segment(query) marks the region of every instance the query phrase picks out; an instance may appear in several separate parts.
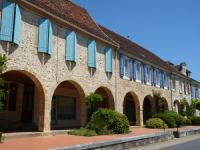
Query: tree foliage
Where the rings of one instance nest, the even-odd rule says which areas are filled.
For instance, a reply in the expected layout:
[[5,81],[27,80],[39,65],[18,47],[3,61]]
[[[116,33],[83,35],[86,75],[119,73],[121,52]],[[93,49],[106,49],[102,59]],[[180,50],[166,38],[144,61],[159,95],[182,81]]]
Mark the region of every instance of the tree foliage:
[[153,90],[153,97],[156,103],[156,109],[157,113],[162,113],[164,111],[163,108],[164,104],[161,94],[161,93],[159,90],[158,92]]
[[0,111],[3,109],[4,103],[1,101],[6,98],[5,95],[6,92],[9,92],[7,91],[3,88],[2,88],[4,85],[4,80],[1,76],[3,72],[3,71],[7,69],[7,65],[6,64],[9,59],[10,61],[9,57],[8,59],[4,53],[3,57],[0,53]]

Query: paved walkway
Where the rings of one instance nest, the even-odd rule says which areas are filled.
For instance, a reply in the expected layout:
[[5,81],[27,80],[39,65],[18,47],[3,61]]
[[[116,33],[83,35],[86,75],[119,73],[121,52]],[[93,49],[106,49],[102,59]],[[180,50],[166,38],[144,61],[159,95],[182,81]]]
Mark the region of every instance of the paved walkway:
[[[125,134],[118,135],[120,134],[102,136],[88,137],[79,136],[69,135],[54,136],[44,137],[25,138],[23,139],[6,140],[1,144],[0,145],[0,150],[41,150],[54,148],[63,147],[81,144],[97,142],[102,141],[110,140],[115,139],[128,137],[142,135],[156,133],[165,131],[162,129],[152,129],[142,128],[138,128],[136,129],[131,129],[133,133]],[[178,130],[183,130],[200,127],[200,126],[186,126],[188,127],[181,128]],[[167,129],[167,131],[172,131],[177,129]]]

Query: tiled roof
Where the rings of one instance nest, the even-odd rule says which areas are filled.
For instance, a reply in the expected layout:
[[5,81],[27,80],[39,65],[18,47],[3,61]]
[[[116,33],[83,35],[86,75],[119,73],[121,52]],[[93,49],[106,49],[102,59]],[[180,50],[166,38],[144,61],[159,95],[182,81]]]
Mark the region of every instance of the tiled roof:
[[82,29],[99,37],[105,40],[110,42],[115,45],[117,45],[117,44],[104,34],[93,19],[92,18],[85,8],[82,7],[76,4],[69,0],[24,0],[50,13],[55,15],[60,18]]
[[111,38],[115,41],[120,44],[120,49],[124,51],[134,55],[138,57],[148,61],[154,64],[164,68],[168,70],[173,71],[182,75],[184,75],[171,66],[166,62],[157,56],[153,53],[144,48],[137,44],[122,36],[100,25],[99,25],[102,30]]
[[[177,65],[173,67],[179,71],[181,70],[181,66],[180,65]],[[191,73],[191,70],[190,72],[187,68],[186,71],[187,72]]]

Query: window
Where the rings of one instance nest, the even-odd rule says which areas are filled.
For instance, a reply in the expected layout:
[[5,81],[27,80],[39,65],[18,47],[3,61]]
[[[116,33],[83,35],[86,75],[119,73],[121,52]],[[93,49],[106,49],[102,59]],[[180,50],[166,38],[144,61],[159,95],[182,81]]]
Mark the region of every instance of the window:
[[21,24],[22,12],[20,8],[17,4],[8,2],[3,2],[2,14],[1,27],[0,40],[11,42],[15,42],[14,43],[19,45],[20,41],[20,36]]
[[188,92],[188,82],[186,82],[186,90],[185,88],[186,91],[186,95]]
[[156,70],[156,86],[159,86],[160,88],[160,79],[159,70]]
[[[184,87],[183,85],[182,89],[183,92],[185,92],[184,89],[185,91]],[[183,84],[184,86],[184,81],[182,79],[182,86]]]
[[173,76],[172,81],[173,90],[175,90],[175,78]]
[[137,65],[136,70],[136,78],[139,82],[141,79],[141,64],[139,63],[135,64]]
[[105,51],[105,56],[106,68],[106,72],[113,72],[112,58],[113,57],[112,53],[112,49],[110,48],[106,48]]
[[151,84],[151,72],[149,71],[151,71],[150,67],[147,67],[147,83],[150,84]]
[[88,67],[97,68],[97,63],[96,48],[96,44],[95,40],[89,40],[88,43]]
[[60,120],[75,120],[76,118],[76,99],[73,97],[57,96],[57,119]]
[[129,78],[129,59],[128,58],[124,58],[124,76]]
[[182,92],[182,83],[180,79],[179,82],[179,91]]
[[167,75],[168,74],[164,73],[164,86],[166,89],[168,84],[167,81]]
[[[73,31],[67,31],[66,44],[66,60],[71,61],[77,62],[77,36],[75,32]],[[94,40],[94,43],[91,39],[91,46],[88,40],[88,50],[90,45],[91,47],[94,48],[95,48],[96,44]],[[90,57],[94,59],[93,62],[93,63],[95,63],[95,59],[94,57],[95,53],[92,54],[94,54],[93,57]],[[89,64],[89,59],[88,62]],[[94,65],[96,64],[94,64],[92,64]]]

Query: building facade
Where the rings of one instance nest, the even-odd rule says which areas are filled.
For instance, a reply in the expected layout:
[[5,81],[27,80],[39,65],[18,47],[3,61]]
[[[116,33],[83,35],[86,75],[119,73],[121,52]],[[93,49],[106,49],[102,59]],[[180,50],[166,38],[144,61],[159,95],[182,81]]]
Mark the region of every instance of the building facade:
[[[133,125],[142,126],[146,120],[152,117],[156,112],[156,103],[153,97],[153,91],[161,92],[163,97],[164,105],[163,110],[174,110],[180,113],[180,101],[184,96],[190,105],[193,86],[199,90],[199,82],[192,80],[188,74],[181,71],[168,62],[164,61],[154,54],[131,41],[96,23],[84,8],[68,0],[47,1],[33,0],[14,0],[12,1],[0,0],[0,24],[1,28],[0,41],[0,53],[5,55],[10,59],[7,64],[8,67],[2,76],[5,80],[5,89],[10,90],[3,101],[5,105],[0,115],[0,125],[3,130],[29,129],[38,128],[38,131],[45,132],[57,128],[71,128],[85,126],[87,118],[86,96],[93,92],[101,94],[103,98],[103,102],[95,104],[95,108],[110,108],[120,112],[126,114],[132,126]],[[185,63],[180,64],[186,67]]]

